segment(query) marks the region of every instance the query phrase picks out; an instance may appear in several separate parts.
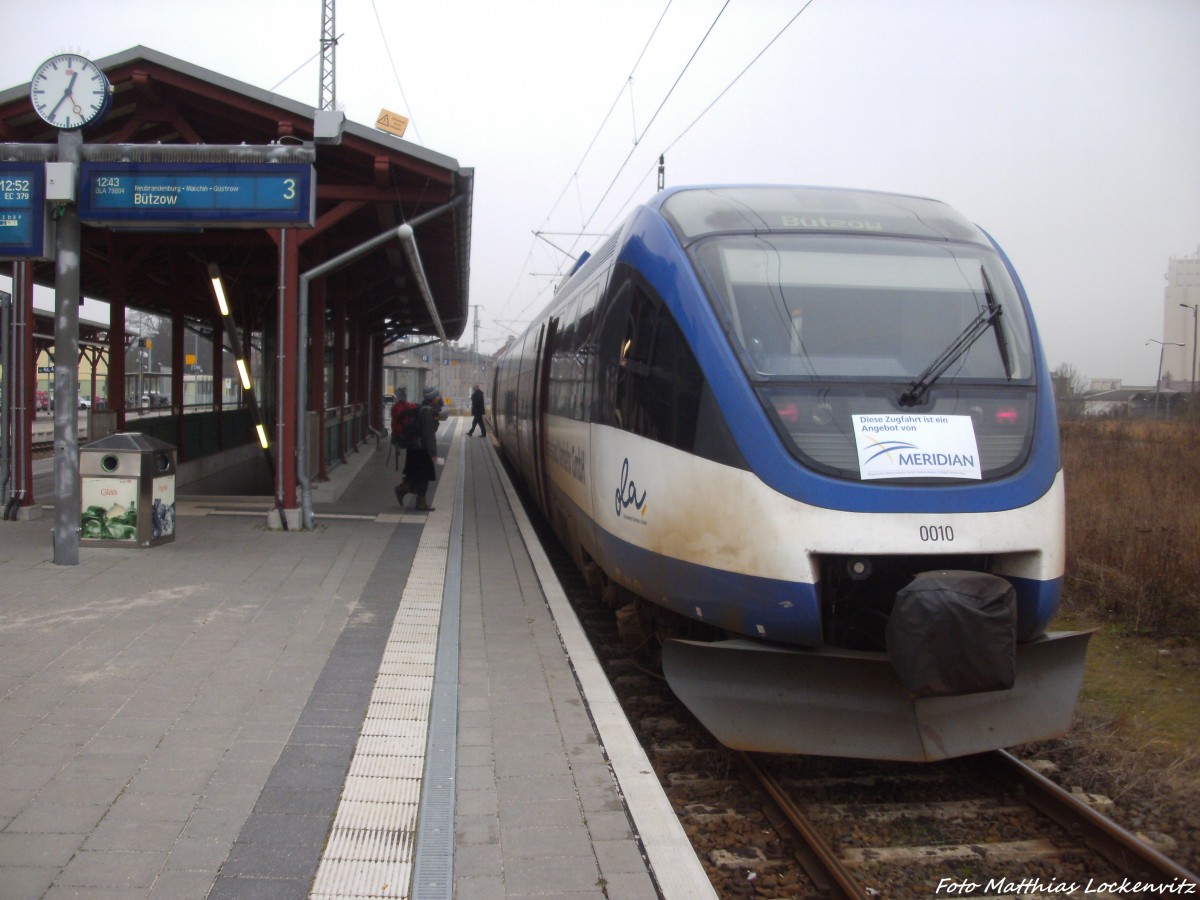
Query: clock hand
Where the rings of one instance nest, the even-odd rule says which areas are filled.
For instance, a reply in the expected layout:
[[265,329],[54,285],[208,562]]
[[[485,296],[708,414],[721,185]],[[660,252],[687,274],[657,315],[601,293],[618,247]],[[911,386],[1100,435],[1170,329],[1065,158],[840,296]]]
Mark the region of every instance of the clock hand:
[[52,119],[64,101],[70,97],[74,103],[74,98],[71,96],[74,84],[78,74],[77,72],[72,72],[71,77],[65,90],[62,96],[52,109],[49,114],[48,118]]
[[48,116],[49,119],[53,119],[58,110],[62,105],[64,101],[68,99],[69,94],[64,94],[51,110]]

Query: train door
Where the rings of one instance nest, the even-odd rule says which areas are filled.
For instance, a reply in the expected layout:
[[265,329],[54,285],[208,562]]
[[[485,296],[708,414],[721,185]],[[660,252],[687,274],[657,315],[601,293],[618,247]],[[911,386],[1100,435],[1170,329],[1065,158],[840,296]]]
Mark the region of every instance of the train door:
[[535,405],[534,400],[538,366],[537,365],[544,336],[545,326],[541,324],[535,332],[529,332],[522,339],[518,354],[516,427],[518,468],[524,481],[531,491],[536,492],[534,455],[536,444],[534,437]]
[[533,456],[534,476],[532,480],[539,507],[544,511],[549,511],[545,459],[545,417],[548,399],[551,366],[558,331],[559,317],[551,317],[540,330],[535,361],[535,378],[532,415],[533,431]]

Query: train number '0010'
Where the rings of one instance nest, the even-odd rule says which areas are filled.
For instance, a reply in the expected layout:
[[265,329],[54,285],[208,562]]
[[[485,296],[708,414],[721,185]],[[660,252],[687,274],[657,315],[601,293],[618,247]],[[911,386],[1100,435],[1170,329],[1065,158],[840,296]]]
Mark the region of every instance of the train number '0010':
[[921,542],[954,542],[954,531],[952,526],[946,525],[934,525],[926,526],[922,525],[919,530],[919,534]]

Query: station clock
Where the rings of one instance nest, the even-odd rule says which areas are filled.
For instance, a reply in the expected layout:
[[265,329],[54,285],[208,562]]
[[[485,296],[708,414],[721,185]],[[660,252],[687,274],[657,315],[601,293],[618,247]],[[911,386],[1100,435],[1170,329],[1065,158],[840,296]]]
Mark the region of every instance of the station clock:
[[57,129],[76,130],[95,122],[102,116],[108,107],[111,90],[107,76],[94,62],[77,54],[65,53],[50,58],[38,67],[31,81],[30,94],[33,108],[44,121]]

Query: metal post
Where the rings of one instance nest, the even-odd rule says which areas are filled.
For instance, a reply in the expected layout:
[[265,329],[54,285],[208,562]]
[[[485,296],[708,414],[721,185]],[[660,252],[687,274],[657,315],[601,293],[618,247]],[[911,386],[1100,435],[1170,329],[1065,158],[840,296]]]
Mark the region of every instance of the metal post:
[[1180,307],[1192,310],[1193,320],[1192,363],[1191,370],[1191,392],[1194,397],[1196,391],[1197,371],[1197,324],[1198,308],[1200,304],[1190,304],[1180,303]]
[[[78,411],[79,306],[80,302],[81,228],[75,203],[67,202],[58,207],[61,214],[57,220],[56,242],[55,298],[54,470],[55,476],[55,515],[53,561],[59,565],[75,565],[79,564],[81,495],[79,475]],[[79,165],[81,159],[82,135],[79,131],[61,131],[58,136],[58,161]]]
[[1177,342],[1165,342],[1154,339],[1149,339],[1146,343],[1155,343],[1160,345],[1160,355],[1155,386],[1155,394],[1154,417],[1157,421],[1158,415],[1159,397],[1161,384],[1163,360],[1166,345],[1184,347],[1184,344]]
[[324,0],[322,14],[322,32],[319,95],[317,109],[322,110],[336,110],[336,49],[337,41],[335,21],[335,0]]
[[1155,396],[1154,417],[1157,421],[1158,415],[1159,397],[1161,389],[1161,378],[1163,361],[1163,357],[1165,350],[1165,346],[1160,345],[1160,355],[1155,386]]
[[32,500],[31,424],[36,414],[33,390],[30,385],[30,369],[33,364],[32,337],[33,328],[32,287],[30,280],[30,263],[17,261],[12,267],[13,295],[11,404],[10,409],[10,453],[12,460],[12,485],[2,514],[5,520],[16,520],[27,500]]
[[285,508],[285,479],[288,467],[285,463],[287,458],[287,452],[285,447],[286,409],[285,395],[287,367],[286,312],[287,260],[287,229],[279,229],[276,347],[277,360],[276,369],[276,414],[275,443],[278,463],[275,474],[275,505],[283,530],[288,530]]
[[13,303],[11,294],[0,291],[0,509],[5,508],[7,501],[7,490],[10,479],[10,457],[9,442],[12,401],[12,336],[11,331],[12,319],[11,315]]

